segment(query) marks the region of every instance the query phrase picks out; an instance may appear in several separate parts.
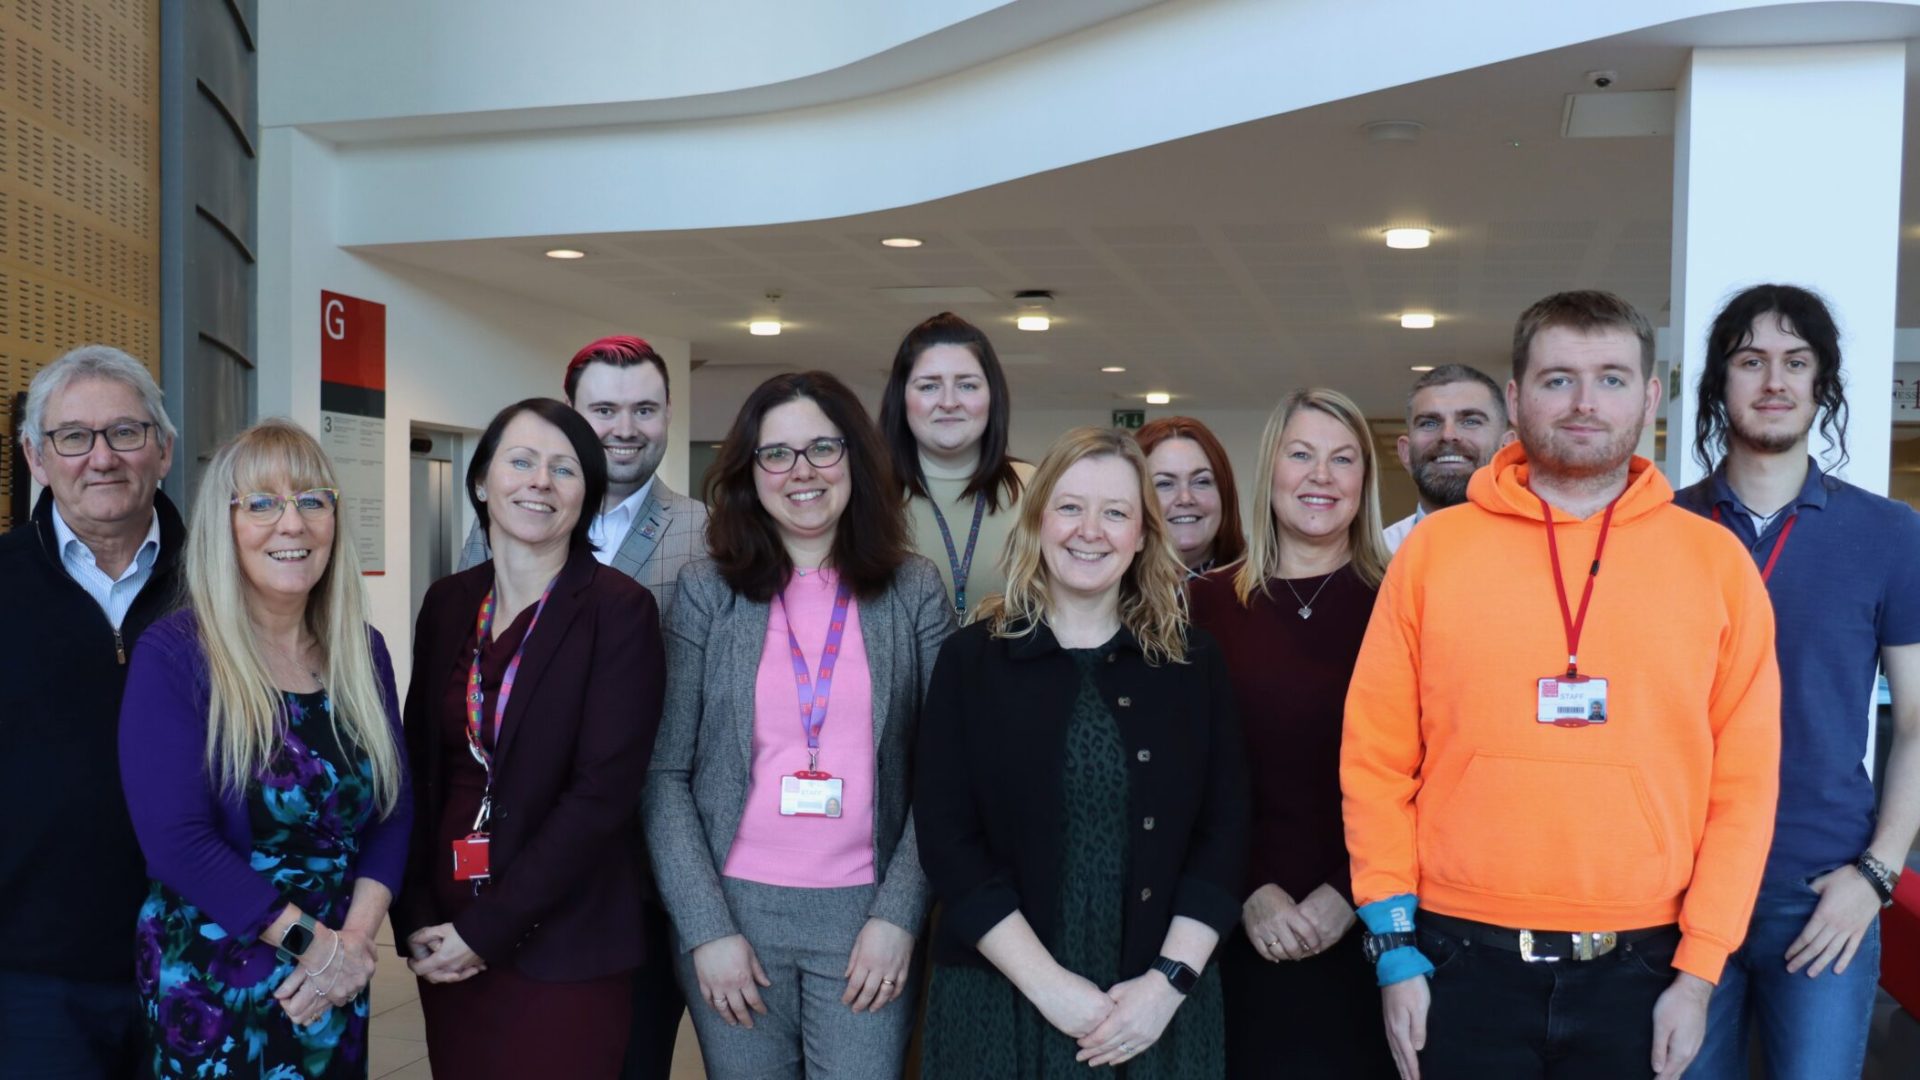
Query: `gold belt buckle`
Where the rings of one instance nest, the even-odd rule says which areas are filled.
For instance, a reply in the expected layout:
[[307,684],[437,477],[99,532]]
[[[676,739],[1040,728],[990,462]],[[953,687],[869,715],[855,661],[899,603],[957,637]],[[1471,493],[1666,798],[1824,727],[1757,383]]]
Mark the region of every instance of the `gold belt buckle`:
[[[1572,945],[1572,957],[1581,961],[1589,961],[1609,953],[1616,947],[1618,938],[1616,932],[1577,932],[1569,935]],[[1532,930],[1519,930],[1520,955],[1525,962],[1555,963],[1563,958],[1557,956],[1535,955],[1533,951],[1536,939]]]

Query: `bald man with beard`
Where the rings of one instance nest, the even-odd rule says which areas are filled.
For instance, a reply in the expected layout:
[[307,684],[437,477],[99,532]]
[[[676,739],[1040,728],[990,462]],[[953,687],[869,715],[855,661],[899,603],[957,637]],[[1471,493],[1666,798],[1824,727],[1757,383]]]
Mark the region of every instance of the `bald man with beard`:
[[1515,437],[1509,426],[1502,388],[1489,375],[1463,364],[1446,364],[1422,374],[1410,390],[1407,408],[1408,433],[1397,440],[1398,459],[1413,478],[1420,498],[1415,512],[1385,528],[1383,537],[1390,552],[1396,551],[1413,528],[1431,512],[1465,502],[1469,478]]

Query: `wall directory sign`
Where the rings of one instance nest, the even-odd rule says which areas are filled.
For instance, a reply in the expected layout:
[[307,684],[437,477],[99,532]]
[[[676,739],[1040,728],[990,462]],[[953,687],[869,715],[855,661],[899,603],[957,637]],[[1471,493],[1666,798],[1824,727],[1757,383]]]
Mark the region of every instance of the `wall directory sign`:
[[339,524],[353,541],[364,575],[384,575],[385,355],[386,305],[323,290],[321,294],[321,444],[333,462],[341,492]]

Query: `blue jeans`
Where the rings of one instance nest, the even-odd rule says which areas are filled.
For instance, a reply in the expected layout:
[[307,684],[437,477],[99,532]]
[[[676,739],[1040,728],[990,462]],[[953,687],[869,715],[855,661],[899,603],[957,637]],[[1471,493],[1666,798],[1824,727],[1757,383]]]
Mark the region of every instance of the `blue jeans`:
[[21,972],[0,972],[0,1076],[12,1080],[116,1080],[133,1075],[139,1001],[134,984],[92,983]]
[[1816,978],[1786,971],[1786,951],[1810,918],[1820,896],[1802,879],[1763,881],[1744,945],[1730,958],[1711,1002],[1706,1038],[1700,1054],[1687,1073],[1689,1080],[1748,1080],[1748,1046],[1757,1023],[1768,1077],[1779,1080],[1857,1080],[1862,1075],[1880,967],[1880,923],[1876,918],[1844,974],[1835,974],[1830,967]]

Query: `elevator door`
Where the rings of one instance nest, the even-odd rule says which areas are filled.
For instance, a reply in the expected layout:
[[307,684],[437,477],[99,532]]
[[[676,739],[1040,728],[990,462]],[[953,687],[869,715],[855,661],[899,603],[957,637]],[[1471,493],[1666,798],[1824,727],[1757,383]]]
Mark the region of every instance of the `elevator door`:
[[410,464],[410,516],[411,588],[410,623],[417,618],[426,591],[432,582],[453,570],[453,468],[450,451],[442,445],[450,440],[445,435],[435,438],[416,434],[413,441],[414,451]]

